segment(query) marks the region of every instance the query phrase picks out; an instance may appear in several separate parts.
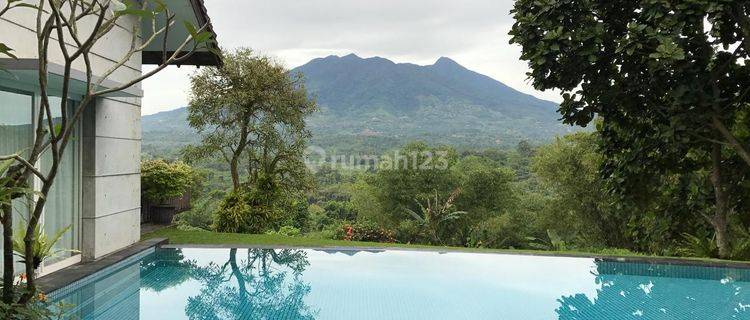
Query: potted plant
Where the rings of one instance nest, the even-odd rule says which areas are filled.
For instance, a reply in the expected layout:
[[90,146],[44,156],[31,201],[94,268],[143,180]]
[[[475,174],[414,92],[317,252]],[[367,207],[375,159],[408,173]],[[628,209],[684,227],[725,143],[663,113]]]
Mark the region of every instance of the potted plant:
[[168,224],[172,223],[176,210],[174,205],[168,203],[168,201],[182,196],[191,187],[193,174],[192,168],[184,163],[179,161],[169,163],[161,159],[142,161],[141,174],[142,194],[153,211],[153,218],[156,223]]

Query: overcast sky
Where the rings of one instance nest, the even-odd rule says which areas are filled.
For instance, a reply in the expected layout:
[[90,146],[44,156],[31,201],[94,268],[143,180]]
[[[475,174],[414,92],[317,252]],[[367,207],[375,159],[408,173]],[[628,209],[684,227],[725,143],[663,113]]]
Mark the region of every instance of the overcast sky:
[[[225,48],[249,47],[261,53],[273,56],[290,68],[302,65],[313,58],[354,53],[362,57],[380,56],[398,62],[408,62],[423,65],[433,64],[440,56],[449,57],[468,68],[491,77],[519,90],[547,100],[560,101],[558,95],[553,92],[536,92],[526,79],[527,64],[518,60],[521,48],[509,44],[508,32],[514,22],[509,14],[513,0],[473,0],[459,1],[437,0],[244,0],[204,0],[221,46]],[[171,67],[144,83],[143,114],[151,114],[185,106],[188,100],[189,77],[196,69],[192,67]]]

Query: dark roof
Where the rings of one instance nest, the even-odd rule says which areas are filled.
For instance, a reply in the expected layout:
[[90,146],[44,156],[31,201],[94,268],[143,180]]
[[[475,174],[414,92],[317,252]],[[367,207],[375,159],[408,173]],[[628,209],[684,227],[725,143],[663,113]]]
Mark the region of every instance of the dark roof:
[[[219,50],[218,42],[216,33],[214,31],[203,0],[188,0],[193,8],[199,26],[207,25],[207,31],[213,34],[212,39],[214,40],[210,45],[211,48],[218,52]],[[200,52],[195,52],[186,60],[179,63],[179,65],[212,66],[218,66],[222,65],[221,57],[210,51],[198,51]],[[144,51],[142,54],[142,64],[161,64],[162,62],[163,53],[158,51]],[[166,56],[170,56],[174,52],[168,52]]]

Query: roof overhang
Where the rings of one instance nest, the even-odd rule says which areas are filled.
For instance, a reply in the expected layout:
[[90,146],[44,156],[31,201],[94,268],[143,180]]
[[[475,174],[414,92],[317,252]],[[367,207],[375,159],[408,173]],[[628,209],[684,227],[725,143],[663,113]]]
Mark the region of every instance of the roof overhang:
[[[34,92],[39,88],[39,59],[20,59],[0,58],[0,65],[4,70],[0,70],[0,82],[17,89]],[[64,82],[65,67],[59,64],[47,62],[47,91],[50,96],[57,96],[61,95]],[[86,73],[79,70],[71,69],[68,83],[69,87],[69,93],[75,95],[86,95],[88,87]],[[143,92],[137,84],[125,89],[104,95],[110,97],[143,97]],[[103,79],[101,85],[95,90],[103,90],[121,87],[125,85],[108,79]],[[92,82],[95,83],[99,81],[100,77],[92,76]]]
[[[190,35],[183,25],[183,22],[189,22],[197,28],[206,25],[206,30],[212,34],[212,41],[209,45],[215,52],[219,50],[217,39],[205,6],[203,0],[162,0],[171,13],[175,15],[174,24],[169,30],[166,48],[166,52],[167,56],[171,56],[177,49],[182,42]],[[222,64],[220,56],[204,48],[196,51],[187,59],[176,64],[179,65],[210,66],[218,66]],[[162,64],[164,55],[163,41],[164,37],[160,35],[151,42],[142,53],[142,64]],[[142,28],[145,37],[151,34],[152,26],[152,21],[144,18]],[[162,13],[157,19],[158,29],[164,26],[167,21]],[[189,46],[186,50],[192,49]]]

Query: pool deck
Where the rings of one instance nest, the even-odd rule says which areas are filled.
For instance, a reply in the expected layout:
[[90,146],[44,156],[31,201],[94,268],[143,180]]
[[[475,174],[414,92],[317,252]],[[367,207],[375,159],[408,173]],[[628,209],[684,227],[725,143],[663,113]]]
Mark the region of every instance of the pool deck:
[[62,288],[115,264],[139,253],[154,247],[158,247],[168,243],[168,239],[162,238],[148,239],[150,240],[141,241],[123,249],[93,261],[79,263],[50,274],[41,277],[36,280],[38,289],[46,293],[52,292],[58,289]]

